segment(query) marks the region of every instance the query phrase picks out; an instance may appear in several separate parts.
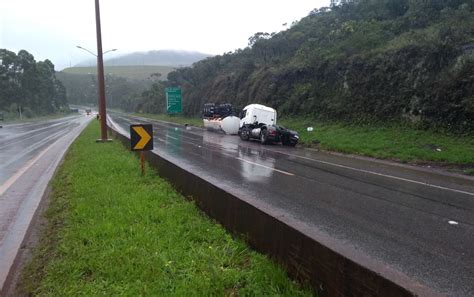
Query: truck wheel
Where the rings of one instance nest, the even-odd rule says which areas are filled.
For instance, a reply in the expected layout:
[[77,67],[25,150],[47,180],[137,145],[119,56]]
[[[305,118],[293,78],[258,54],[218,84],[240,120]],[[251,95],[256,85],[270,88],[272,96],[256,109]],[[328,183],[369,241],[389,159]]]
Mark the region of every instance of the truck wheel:
[[261,144],[267,144],[268,142],[268,134],[267,130],[262,130],[260,134],[260,140]]
[[240,134],[240,138],[245,141],[249,140],[249,134],[248,130],[244,128],[244,129],[241,130]]

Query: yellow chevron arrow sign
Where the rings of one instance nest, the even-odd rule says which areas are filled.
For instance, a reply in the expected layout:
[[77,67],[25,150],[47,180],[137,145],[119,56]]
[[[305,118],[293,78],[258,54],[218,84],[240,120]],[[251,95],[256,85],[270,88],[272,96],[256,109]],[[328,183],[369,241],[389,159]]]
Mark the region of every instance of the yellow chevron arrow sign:
[[148,124],[141,124],[137,125],[131,125],[130,127],[131,145],[131,149],[134,151],[153,150],[153,144],[152,137],[153,133],[152,129],[152,125]]

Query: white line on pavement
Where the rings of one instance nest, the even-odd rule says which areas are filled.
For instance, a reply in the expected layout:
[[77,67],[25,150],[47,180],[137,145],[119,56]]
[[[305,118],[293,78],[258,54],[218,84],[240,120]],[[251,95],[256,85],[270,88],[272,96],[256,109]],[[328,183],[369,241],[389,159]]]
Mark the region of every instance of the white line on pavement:
[[235,158],[237,159],[251,164],[262,167],[279,172],[285,174],[285,175],[294,176],[294,174],[284,171],[273,168],[259,164],[259,163],[252,162],[242,158],[238,157]]

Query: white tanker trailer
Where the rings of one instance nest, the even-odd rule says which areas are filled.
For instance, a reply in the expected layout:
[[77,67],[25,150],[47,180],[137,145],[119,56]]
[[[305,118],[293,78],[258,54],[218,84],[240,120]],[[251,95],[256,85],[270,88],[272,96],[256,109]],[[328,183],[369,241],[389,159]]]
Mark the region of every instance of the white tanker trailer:
[[238,134],[240,121],[240,118],[235,115],[231,104],[223,104],[217,105],[213,103],[205,103],[203,110],[203,119],[204,127],[209,130],[222,131],[227,134],[234,135]]

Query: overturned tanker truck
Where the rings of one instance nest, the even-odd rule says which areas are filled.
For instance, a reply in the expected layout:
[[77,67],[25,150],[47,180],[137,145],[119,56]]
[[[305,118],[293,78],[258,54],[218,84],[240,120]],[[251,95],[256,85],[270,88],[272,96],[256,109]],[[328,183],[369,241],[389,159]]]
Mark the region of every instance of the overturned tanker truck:
[[273,108],[258,104],[253,104],[247,105],[240,113],[238,118],[231,104],[222,104],[218,105],[211,103],[204,104],[203,115],[204,126],[208,129],[224,131],[227,134],[238,134],[242,140],[258,140],[263,144],[280,143],[289,146],[295,146],[299,140],[299,136],[297,132],[276,124],[277,118],[277,112]]
[[223,104],[205,103],[203,110],[203,119],[204,127],[209,130],[222,131],[228,134],[234,135],[238,134],[239,126],[239,119],[233,109],[231,104]]

